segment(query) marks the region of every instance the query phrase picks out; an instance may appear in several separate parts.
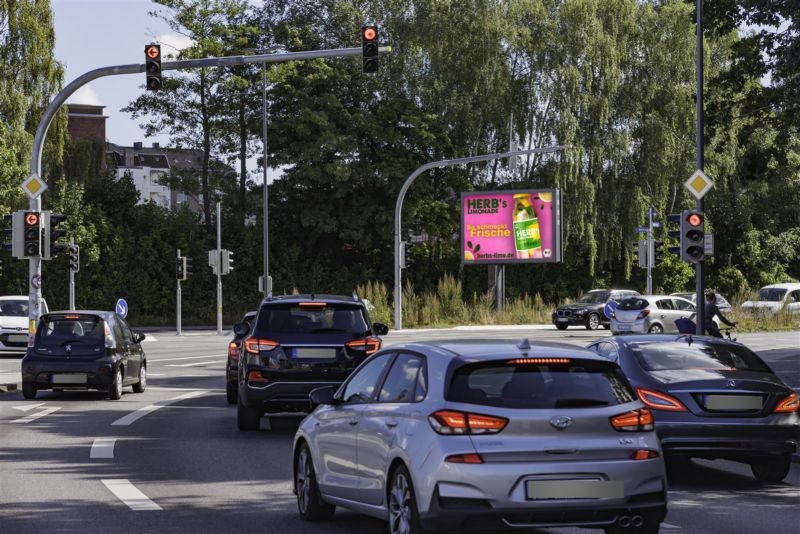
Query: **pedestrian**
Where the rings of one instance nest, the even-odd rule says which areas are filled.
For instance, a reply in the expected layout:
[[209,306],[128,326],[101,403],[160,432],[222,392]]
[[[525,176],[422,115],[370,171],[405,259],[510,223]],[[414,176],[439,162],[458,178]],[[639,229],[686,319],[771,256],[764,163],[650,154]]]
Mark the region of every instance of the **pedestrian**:
[[722,322],[731,327],[735,327],[736,323],[730,321],[722,315],[716,303],[716,296],[714,292],[710,292],[706,294],[706,301],[704,311],[704,315],[705,329],[710,336],[721,338],[723,337],[719,329],[713,320],[716,315]]

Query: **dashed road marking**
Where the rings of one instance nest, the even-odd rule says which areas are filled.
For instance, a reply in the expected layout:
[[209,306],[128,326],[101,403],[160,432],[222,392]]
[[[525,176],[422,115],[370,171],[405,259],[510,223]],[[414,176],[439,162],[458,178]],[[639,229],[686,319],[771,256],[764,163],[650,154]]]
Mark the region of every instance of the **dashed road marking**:
[[111,423],[112,426],[127,426],[152,412],[179,401],[197,397],[206,394],[207,390],[197,390],[169,399],[163,400],[139,409]]
[[151,500],[127,479],[102,479],[102,483],[120,500],[132,510],[136,511],[155,510],[163,510],[160,506]]
[[154,336],[153,336],[150,334],[145,334],[145,339],[141,342],[156,342],[159,340]]
[[194,362],[190,363],[178,364],[168,364],[167,367],[173,367],[180,368],[206,365],[222,363],[218,360],[214,360],[212,361]]
[[115,438],[99,438],[94,440],[90,452],[90,459],[114,459],[114,448],[116,440]]
[[30,404],[15,406],[13,406],[14,409],[26,412],[38,407],[44,405],[44,403],[38,403],[36,404]]
[[43,409],[40,411],[27,416],[23,417],[19,419],[12,420],[11,423],[17,423],[24,424],[29,423],[50,414],[55,412],[61,409],[61,407],[49,407]]

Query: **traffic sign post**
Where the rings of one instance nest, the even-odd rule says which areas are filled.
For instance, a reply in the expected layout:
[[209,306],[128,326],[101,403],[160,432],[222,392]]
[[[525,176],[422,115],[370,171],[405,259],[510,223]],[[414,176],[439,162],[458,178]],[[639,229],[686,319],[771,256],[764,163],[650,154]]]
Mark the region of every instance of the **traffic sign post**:
[[181,288],[181,282],[185,273],[185,269],[183,269],[183,259],[181,256],[181,250],[177,248],[177,264],[181,266],[183,273],[177,273],[181,275],[176,277],[177,284],[176,291],[176,335],[181,335],[181,326],[182,318],[181,301],[182,297]]

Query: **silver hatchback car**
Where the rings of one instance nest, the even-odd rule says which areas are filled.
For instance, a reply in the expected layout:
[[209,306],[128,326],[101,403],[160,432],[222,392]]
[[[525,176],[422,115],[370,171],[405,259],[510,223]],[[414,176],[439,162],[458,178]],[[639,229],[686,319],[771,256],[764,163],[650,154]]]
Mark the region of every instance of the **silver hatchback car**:
[[294,439],[294,488],[300,513],[307,521],[332,518],[336,505],[388,521],[390,533],[416,533],[431,529],[470,527],[497,529],[528,527],[573,526],[604,528],[607,533],[657,532],[666,514],[666,482],[662,454],[649,409],[643,405],[617,365],[585,349],[562,344],[522,342],[500,341],[417,343],[388,347],[366,360],[337,391],[331,386],[312,391],[311,400],[317,407],[301,424]]
[[679,329],[675,323],[677,319],[685,318],[694,321],[696,313],[695,304],[684,298],[673,296],[651,295],[624,298],[617,306],[612,315],[611,322],[611,328],[612,334],[627,333],[678,333]]

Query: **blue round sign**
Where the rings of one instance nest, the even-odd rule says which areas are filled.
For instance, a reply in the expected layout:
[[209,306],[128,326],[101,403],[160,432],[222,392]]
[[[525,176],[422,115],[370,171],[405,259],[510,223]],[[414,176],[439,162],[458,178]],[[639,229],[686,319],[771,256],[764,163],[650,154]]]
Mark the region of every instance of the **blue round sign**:
[[618,304],[615,300],[611,300],[606,303],[606,304],[604,308],[604,314],[609,320],[613,318],[612,315],[615,310],[616,310]]
[[120,298],[116,303],[115,308],[116,313],[123,318],[127,317],[128,309],[128,305],[125,299]]

